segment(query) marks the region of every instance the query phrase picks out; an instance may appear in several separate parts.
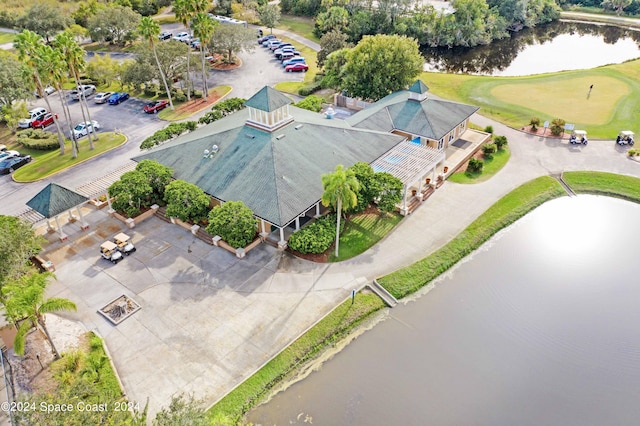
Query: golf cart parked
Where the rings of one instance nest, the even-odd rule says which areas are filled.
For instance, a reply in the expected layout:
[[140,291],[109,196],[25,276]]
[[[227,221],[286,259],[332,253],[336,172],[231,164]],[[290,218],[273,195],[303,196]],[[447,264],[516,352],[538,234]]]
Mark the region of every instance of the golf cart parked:
[[588,141],[586,136],[587,132],[583,130],[574,130],[571,135],[569,141],[572,144],[580,144],[587,145]]
[[123,254],[128,256],[131,253],[135,252],[136,250],[135,246],[130,242],[130,237],[123,233],[119,233],[114,237],[114,241],[117,246],[117,249]]
[[101,254],[103,258],[108,260],[115,264],[119,261],[123,259],[122,255],[118,250],[118,248],[115,243],[109,241],[105,241],[100,247]]
[[634,143],[634,132],[630,131],[621,131],[617,137],[615,142],[619,145],[631,145],[631,147]]

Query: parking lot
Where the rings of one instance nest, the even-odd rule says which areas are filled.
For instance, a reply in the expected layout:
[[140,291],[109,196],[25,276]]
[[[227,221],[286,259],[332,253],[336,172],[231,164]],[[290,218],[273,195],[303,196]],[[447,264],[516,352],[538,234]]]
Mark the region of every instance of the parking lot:
[[[147,137],[168,124],[153,114],[145,114],[142,109],[147,101],[133,97],[118,105],[98,104],[93,103],[94,94],[88,97],[91,118],[100,124],[100,132],[119,130],[129,138],[125,145],[94,159],[39,182],[27,184],[19,184],[12,181],[10,176],[0,176],[0,214],[17,215],[26,209],[25,203],[49,183],[54,182],[72,189],[97,179],[119,168],[140,152],[139,145]],[[305,73],[285,73],[270,51],[259,46],[256,41],[255,49],[251,52],[242,52],[237,55],[242,60],[242,66],[236,69],[225,71],[211,70],[208,74],[208,87],[227,85],[233,88],[227,97],[237,97],[248,98],[267,85],[273,86],[282,81],[302,81]],[[68,128],[65,123],[58,92],[48,97],[53,111],[57,113],[64,126],[64,132],[68,135]],[[83,121],[79,101],[70,101],[69,107],[74,125]],[[193,61],[194,70],[191,75],[197,88],[201,84],[201,74],[198,69],[199,62]],[[44,99],[35,99],[27,105],[29,109],[40,106],[47,108]],[[169,30],[178,31],[183,27],[174,24]],[[204,111],[189,119],[196,119],[207,111]],[[55,131],[55,126],[49,126],[46,130]]]

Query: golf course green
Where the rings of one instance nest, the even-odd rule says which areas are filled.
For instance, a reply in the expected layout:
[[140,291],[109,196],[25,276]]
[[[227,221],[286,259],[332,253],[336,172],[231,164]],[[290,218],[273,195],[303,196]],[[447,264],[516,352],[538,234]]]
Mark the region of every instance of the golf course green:
[[635,130],[637,113],[640,109],[640,60],[633,61],[586,70],[569,71],[521,77],[495,77],[432,73],[423,73],[421,77],[435,95],[448,99],[480,106],[481,114],[515,128],[526,127],[532,118],[537,117],[541,122],[562,119],[578,128],[587,130],[590,138],[603,139],[614,139],[620,130]]

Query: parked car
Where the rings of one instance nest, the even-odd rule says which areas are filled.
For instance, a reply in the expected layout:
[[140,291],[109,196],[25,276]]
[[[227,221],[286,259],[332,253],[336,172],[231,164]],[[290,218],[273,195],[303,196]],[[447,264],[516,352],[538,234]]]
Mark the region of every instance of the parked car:
[[49,112],[44,108],[39,108],[32,109],[28,113],[30,118],[26,118],[19,120],[18,125],[21,128],[27,128],[31,127],[33,122],[38,120],[42,118],[42,117]]
[[31,155],[21,155],[17,156],[13,156],[0,161],[0,174],[7,174],[11,173],[17,169],[29,163],[32,159]]
[[276,37],[276,36],[272,34],[268,34],[270,35],[261,36],[263,37],[258,38],[258,44],[262,45],[262,43],[271,39],[277,38]]
[[171,37],[173,40],[183,42],[188,42],[190,37],[189,33],[187,32],[180,32]]
[[306,63],[305,58],[301,57],[295,57],[290,59],[282,62],[283,65],[286,69],[286,66],[291,65],[297,63]]
[[102,104],[107,102],[109,98],[113,93],[114,92],[100,92],[99,94],[98,92],[94,98],[94,102],[97,104]]
[[276,38],[271,38],[273,39],[269,39],[263,42],[262,45],[264,47],[270,47],[270,45],[275,43],[279,43],[283,42],[281,40]]
[[282,62],[286,61],[300,55],[301,54],[297,51],[287,51],[283,53],[282,53],[278,59]]
[[94,120],[90,122],[83,122],[79,123],[74,127],[73,132],[76,138],[77,139],[87,135],[89,131],[94,132],[100,129],[99,123]]
[[[48,86],[43,89],[43,92],[45,92],[47,96],[50,95],[56,91],[56,89],[55,88],[51,86]],[[37,90],[34,92],[35,97],[39,98],[40,96],[40,95]]]
[[4,151],[0,152],[0,162],[12,157],[19,156],[20,156],[20,153],[18,151],[10,150],[2,150]]
[[126,92],[114,92],[108,99],[108,103],[111,105],[117,105],[123,101],[129,99],[129,94]]
[[308,65],[305,63],[295,63],[288,65],[285,67],[285,71],[288,72],[306,72],[308,69]]
[[152,114],[156,113],[167,107],[169,104],[167,100],[160,100],[152,102],[151,102],[145,105],[143,109],[145,113]]
[[294,46],[290,43],[283,43],[271,45],[270,49],[275,52],[275,50],[290,46],[292,47]]
[[70,95],[71,99],[75,100],[79,100],[82,96],[87,97],[92,94],[96,92],[96,87],[93,85],[83,85],[79,86],[70,92]]
[[261,29],[257,29],[256,32],[258,38],[261,38],[263,35],[263,30]]
[[163,41],[168,40],[172,38],[172,33],[168,31],[163,31],[158,35],[159,40]]
[[50,113],[47,113],[39,119],[33,122],[32,125],[33,128],[44,128],[54,123],[54,116],[57,120],[59,115]]
[[200,39],[196,37],[189,39],[189,44],[192,48],[196,48],[196,44],[199,48],[200,40]]

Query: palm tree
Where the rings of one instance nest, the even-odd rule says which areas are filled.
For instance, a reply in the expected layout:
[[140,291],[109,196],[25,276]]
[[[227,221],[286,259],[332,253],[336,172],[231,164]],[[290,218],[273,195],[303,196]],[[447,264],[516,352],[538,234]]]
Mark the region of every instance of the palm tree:
[[157,66],[166,91],[168,98],[171,110],[174,110],[174,106],[172,100],[170,90],[168,85],[157,54],[154,43],[160,33],[160,25],[150,17],[142,17],[138,26],[138,31],[144,38],[148,40],[156,61]]
[[334,172],[322,175],[322,180],[324,191],[321,201],[324,206],[331,206],[337,211],[337,219],[335,252],[335,256],[338,257],[341,213],[343,206],[347,209],[357,206],[357,193],[360,188],[359,182],[351,169],[344,169],[343,165],[337,165]]
[[[196,12],[193,12],[190,0],[175,0],[173,6],[173,10],[177,19],[186,27],[187,30],[191,35],[190,22]],[[189,51],[187,55],[187,69],[186,73],[187,93],[187,101],[190,101],[191,88],[190,77],[190,60],[191,52]]]
[[[69,68],[70,74],[74,80],[76,87],[80,86],[80,71],[83,70],[86,63],[85,58],[85,51],[77,42],[71,33],[65,31],[56,35],[54,42],[54,46],[60,50]],[[92,120],[86,98],[83,91],[81,92],[79,101],[81,106],[81,110],[84,123]],[[90,149],[94,149],[93,141],[98,139],[93,126],[89,127],[87,136],[89,141]]]
[[203,89],[203,94],[204,100],[207,100],[208,95],[207,76],[205,65],[204,46],[209,44],[217,23],[217,22],[212,19],[204,12],[198,12],[193,19],[193,27],[194,33],[200,40],[200,48],[202,67]]
[[[45,51],[41,49],[44,44],[42,38],[37,34],[25,29],[14,38],[14,47],[18,52],[19,59],[29,68],[37,93],[42,94],[50,112],[52,110],[47,93],[45,92],[38,66],[42,64],[42,60],[40,60],[40,55]],[[65,139],[62,130],[58,121],[54,116],[54,123],[56,126],[60,148],[61,156],[65,151]]]
[[[41,65],[42,71],[47,74],[49,82],[54,85],[59,94],[63,93],[62,84],[66,79],[68,74],[68,70],[67,65],[62,54],[59,50],[54,49],[47,45],[43,45],[43,52],[41,56],[42,63]],[[72,142],[72,157],[77,159],[78,147],[77,139],[72,129],[72,121],[66,96],[59,95],[60,100],[69,132]]]
[[22,357],[24,353],[27,333],[34,327],[42,332],[51,345],[55,358],[61,358],[52,340],[45,323],[45,313],[77,310],[76,304],[67,299],[59,298],[53,298],[45,299],[45,290],[48,278],[54,275],[50,273],[34,273],[22,277],[18,280],[6,286],[2,290],[7,297],[5,308],[8,318],[15,323],[20,323],[14,341],[14,352]]

